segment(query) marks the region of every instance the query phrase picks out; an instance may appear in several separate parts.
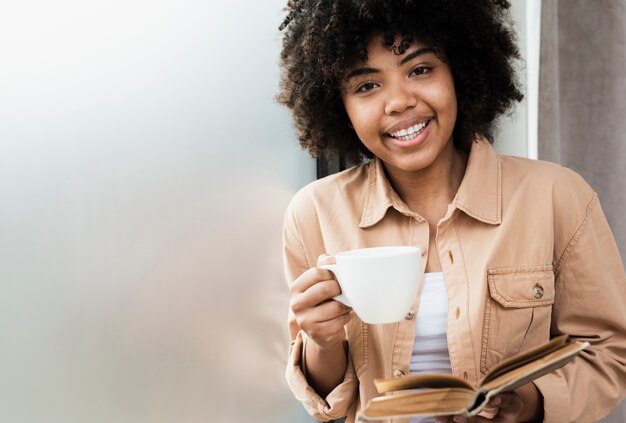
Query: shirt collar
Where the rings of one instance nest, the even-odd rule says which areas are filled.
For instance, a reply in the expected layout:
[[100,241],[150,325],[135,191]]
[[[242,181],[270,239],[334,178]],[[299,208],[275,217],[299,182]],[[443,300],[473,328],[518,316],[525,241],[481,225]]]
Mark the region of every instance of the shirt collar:
[[[472,145],[465,174],[452,205],[476,220],[489,224],[501,224],[501,170],[500,161],[490,143],[485,138],[478,138]],[[377,157],[368,165],[367,176],[368,185],[359,227],[366,228],[375,225],[384,217],[388,209],[392,207],[404,215],[413,217],[419,221],[424,221],[423,217],[410,210],[391,186],[385,174],[382,162]]]

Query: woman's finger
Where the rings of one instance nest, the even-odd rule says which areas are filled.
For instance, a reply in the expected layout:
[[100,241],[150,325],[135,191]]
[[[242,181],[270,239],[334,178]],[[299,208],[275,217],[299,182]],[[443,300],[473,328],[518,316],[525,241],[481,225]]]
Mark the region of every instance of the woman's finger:
[[322,281],[329,280],[334,280],[334,275],[329,270],[321,269],[317,267],[312,267],[306,271],[290,284],[290,289],[291,295],[293,295],[306,292],[309,288]]
[[332,255],[327,254],[323,254],[318,257],[317,264],[318,267],[322,265],[329,264],[336,264],[335,257]]
[[342,340],[345,336],[345,328],[344,330],[345,321],[344,314],[334,319],[322,322],[319,322],[311,324],[303,324],[302,329],[314,340],[319,344],[327,344],[336,342]]
[[524,409],[524,405],[523,401],[520,396],[515,393],[503,393],[505,394],[500,394],[494,397],[492,405],[494,405],[498,407],[500,411],[498,416],[502,416],[505,419],[509,417],[516,417],[522,413]]
[[343,303],[333,300],[330,300],[323,302],[316,307],[316,322],[322,322],[332,320],[344,315],[349,314],[351,308],[347,307]]

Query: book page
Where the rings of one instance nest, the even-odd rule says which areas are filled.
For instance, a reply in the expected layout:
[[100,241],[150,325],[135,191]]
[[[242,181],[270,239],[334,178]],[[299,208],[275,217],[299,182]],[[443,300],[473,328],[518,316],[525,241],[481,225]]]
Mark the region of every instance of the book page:
[[383,393],[400,390],[423,388],[451,388],[455,387],[468,389],[472,391],[476,389],[472,384],[459,377],[449,374],[414,374],[398,378],[378,379],[373,380],[379,393]]
[[445,388],[436,390],[404,393],[375,398],[371,400],[363,411],[358,416],[358,420],[363,421],[373,421],[412,416],[434,416],[441,415],[462,414],[466,413],[468,406],[474,402],[475,392],[471,390],[460,388]]
[[533,361],[494,378],[481,386],[481,392],[497,391],[491,394],[512,390],[528,382],[551,372],[563,366],[577,355],[585,348],[589,346],[589,342],[578,342],[580,341],[562,346],[557,350],[550,353]]
[[562,335],[552,339],[547,343],[531,349],[522,353],[515,355],[500,362],[487,372],[481,383],[481,386],[493,379],[516,368],[524,365],[536,359],[560,348],[568,342],[568,335]]

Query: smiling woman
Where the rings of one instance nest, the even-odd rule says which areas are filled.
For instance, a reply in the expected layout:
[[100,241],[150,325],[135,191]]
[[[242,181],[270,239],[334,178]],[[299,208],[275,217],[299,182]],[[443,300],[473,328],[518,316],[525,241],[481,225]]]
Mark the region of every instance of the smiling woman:
[[[492,399],[489,412],[469,419],[472,423],[534,421],[598,421],[620,402],[626,387],[626,313],[626,278],[619,255],[595,192],[576,173],[552,164],[496,154],[492,147],[496,119],[522,98],[513,70],[518,54],[508,16],[507,0],[409,0],[403,1],[293,0],[288,3],[282,54],[283,76],[279,100],[292,110],[301,145],[314,155],[343,154],[359,164],[302,188],[293,198],[285,215],[283,243],[286,277],[291,286],[289,320],[291,347],[286,379],[295,395],[315,418],[326,421],[344,416],[352,423],[360,409],[377,394],[373,380],[443,368],[475,384],[500,361],[563,334],[591,343],[588,351],[562,369]],[[333,299],[342,292],[334,274],[324,268],[340,251],[390,245],[421,246],[423,279],[428,281],[404,319],[392,324],[367,324],[351,309]],[[464,416],[429,416],[430,421],[467,421]],[[385,289],[393,290],[393,280],[388,280]]]

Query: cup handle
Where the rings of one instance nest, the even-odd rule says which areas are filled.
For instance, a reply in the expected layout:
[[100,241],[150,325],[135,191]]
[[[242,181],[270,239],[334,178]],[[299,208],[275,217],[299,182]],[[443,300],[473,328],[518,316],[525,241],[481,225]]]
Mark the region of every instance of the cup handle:
[[343,293],[343,288],[341,286],[341,282],[339,281],[338,272],[338,266],[335,264],[326,264],[317,266],[319,268],[331,271],[335,276],[338,283],[342,291],[339,295],[333,297],[333,299],[340,302],[349,307],[352,307],[349,302],[347,298]]

